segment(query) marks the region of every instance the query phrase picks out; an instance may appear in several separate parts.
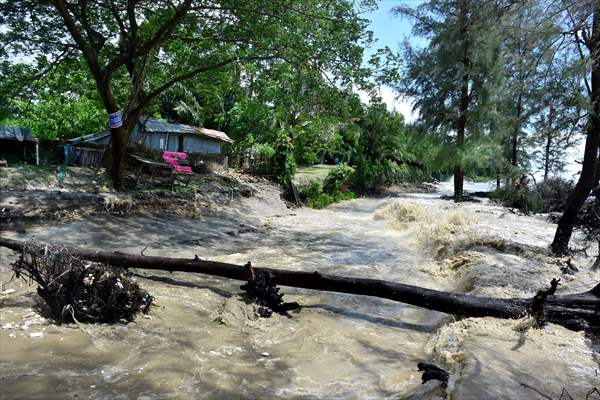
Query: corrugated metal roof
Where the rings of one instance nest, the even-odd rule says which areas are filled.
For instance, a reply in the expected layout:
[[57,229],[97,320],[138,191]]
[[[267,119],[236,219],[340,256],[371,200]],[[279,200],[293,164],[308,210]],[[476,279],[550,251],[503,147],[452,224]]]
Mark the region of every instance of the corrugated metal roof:
[[204,128],[194,128],[197,130],[203,135],[217,139],[225,141],[229,143],[233,143],[233,140],[228,137],[226,133],[220,131]]
[[139,121],[139,123],[145,132],[162,132],[179,133],[196,134],[197,132],[195,128],[191,126],[177,123],[173,123],[144,116],[142,116]]
[[37,141],[37,138],[33,137],[32,131],[30,128],[26,128],[15,126],[0,126],[0,139],[22,141],[30,141],[34,142]]
[[77,144],[85,142],[93,142],[104,138],[109,136],[111,133],[109,129],[107,129],[98,133],[92,134],[90,134],[83,136],[67,140],[67,142],[73,144]]
[[144,131],[149,132],[168,132],[173,133],[196,134],[231,143],[234,142],[223,132],[205,128],[200,128],[188,125],[177,123],[171,123],[167,121],[151,118],[143,115],[140,119],[139,123],[143,128]]
[[[234,142],[223,132],[205,128],[199,128],[188,125],[176,123],[171,123],[167,121],[151,118],[143,115],[138,122],[138,126],[142,128],[142,131],[156,133],[178,133],[194,135],[198,135],[230,143]],[[74,144],[85,142],[91,142],[101,140],[110,135],[110,130],[107,129],[99,133],[92,134],[68,140],[69,143]]]

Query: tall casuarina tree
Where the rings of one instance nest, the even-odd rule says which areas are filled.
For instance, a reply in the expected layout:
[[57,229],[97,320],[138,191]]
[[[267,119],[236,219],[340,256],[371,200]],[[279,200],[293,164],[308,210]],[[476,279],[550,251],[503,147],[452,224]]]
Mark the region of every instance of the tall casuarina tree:
[[590,107],[586,133],[585,149],[580,177],[574,189],[568,197],[566,208],[558,223],[557,229],[551,247],[554,254],[565,254],[568,250],[568,245],[580,210],[593,188],[598,185],[598,169],[600,145],[600,0],[574,2],[566,6],[564,10],[568,23],[569,31],[573,38],[573,43],[577,48],[582,58],[589,57],[590,79],[585,78],[588,90]]
[[419,111],[421,122],[427,130],[441,135],[447,140],[445,159],[446,166],[454,171],[454,197],[458,200],[463,196],[464,166],[470,148],[475,147],[478,139],[485,135],[489,125],[494,93],[502,75],[499,63],[501,36],[497,26],[506,7],[502,2],[486,2],[475,0],[429,0],[415,8],[400,6],[393,9],[397,15],[414,19],[413,33],[430,41],[423,49],[407,45],[404,52],[405,66],[403,79],[398,87],[399,93],[414,99],[414,105]]

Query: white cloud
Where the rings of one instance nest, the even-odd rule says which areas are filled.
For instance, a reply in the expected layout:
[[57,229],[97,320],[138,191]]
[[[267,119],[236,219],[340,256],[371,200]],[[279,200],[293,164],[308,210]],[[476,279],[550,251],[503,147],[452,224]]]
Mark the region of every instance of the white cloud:
[[[379,94],[389,111],[396,111],[400,113],[404,116],[406,122],[411,123],[415,121],[418,117],[418,112],[413,111],[412,102],[410,98],[399,98],[390,87],[384,86],[379,89]],[[367,104],[369,103],[371,98],[369,94],[363,90],[355,89],[355,91],[359,96],[362,103]]]

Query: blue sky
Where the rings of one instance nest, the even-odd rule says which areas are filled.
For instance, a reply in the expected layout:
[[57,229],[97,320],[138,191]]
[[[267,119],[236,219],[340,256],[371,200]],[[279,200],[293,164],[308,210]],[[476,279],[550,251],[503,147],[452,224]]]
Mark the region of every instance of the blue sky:
[[412,24],[410,20],[392,15],[390,11],[394,6],[403,4],[411,6],[417,6],[424,1],[420,0],[405,1],[393,0],[383,0],[378,2],[378,9],[370,13],[365,14],[364,17],[370,20],[369,28],[373,33],[377,41],[372,49],[367,52],[368,55],[372,54],[376,48],[387,46],[395,50],[399,49],[400,45],[406,37],[412,42],[416,40],[418,42],[424,41],[419,38],[412,38],[411,32],[412,28]]
[[[368,29],[372,31],[376,41],[371,48],[365,51],[365,62],[379,48],[387,46],[395,51],[399,50],[402,42],[407,39],[414,44],[426,42],[421,38],[412,37],[412,24],[410,20],[392,15],[391,10],[394,6],[403,4],[412,6],[416,6],[423,2],[423,0],[383,0],[378,2],[378,9],[363,15],[363,17],[371,21]],[[389,88],[383,87],[380,94],[383,100],[387,105],[390,110],[395,110],[403,114],[406,120],[412,122],[417,117],[412,111],[410,99],[397,99],[395,93]],[[369,99],[368,95],[363,92],[359,92],[362,101],[367,103]]]

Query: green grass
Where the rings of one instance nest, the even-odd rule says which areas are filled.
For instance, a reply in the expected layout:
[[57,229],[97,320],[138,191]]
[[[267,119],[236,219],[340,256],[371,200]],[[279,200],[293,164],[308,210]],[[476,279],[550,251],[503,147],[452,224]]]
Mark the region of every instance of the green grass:
[[349,191],[347,192],[339,192],[334,194],[330,194],[322,193],[313,199],[309,199],[307,203],[308,207],[316,209],[321,209],[331,204],[339,202],[346,200],[351,200],[357,197],[354,192]]
[[298,167],[294,176],[293,181],[299,186],[303,186],[307,184],[312,181],[316,181],[323,182],[327,176],[330,171],[336,166],[334,165],[324,165],[315,165],[308,167]]

